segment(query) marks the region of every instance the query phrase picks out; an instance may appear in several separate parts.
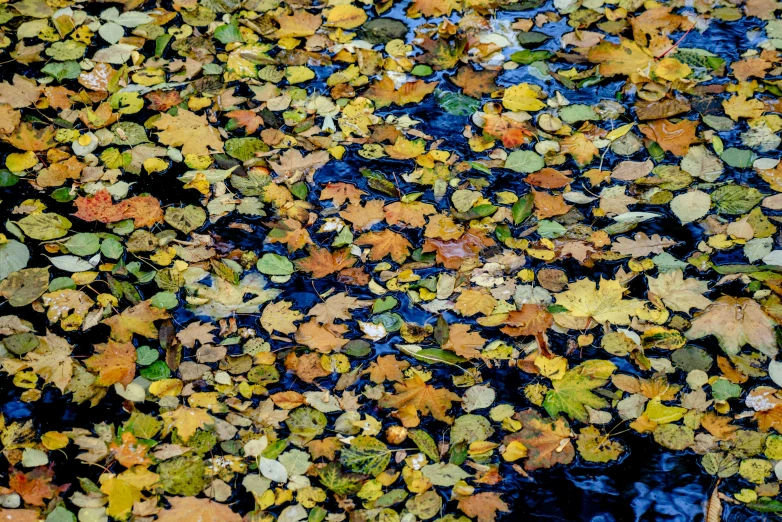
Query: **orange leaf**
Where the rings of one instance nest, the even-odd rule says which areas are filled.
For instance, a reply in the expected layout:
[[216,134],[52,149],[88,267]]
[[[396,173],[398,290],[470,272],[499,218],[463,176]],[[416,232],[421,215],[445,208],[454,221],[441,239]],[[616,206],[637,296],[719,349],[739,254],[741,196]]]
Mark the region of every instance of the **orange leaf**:
[[20,496],[21,496],[25,503],[36,506],[45,506],[44,499],[52,499],[57,497],[59,493],[68,490],[68,485],[58,487],[52,484],[54,473],[52,466],[40,466],[27,473],[12,468],[9,479],[9,487]]
[[663,150],[672,152],[675,155],[680,157],[686,155],[691,144],[697,140],[695,131],[698,125],[697,121],[684,119],[675,124],[666,119],[660,119],[648,124],[641,125],[639,129],[646,137],[658,143]]
[[355,240],[354,244],[361,246],[365,245],[369,245],[373,247],[369,253],[369,258],[374,261],[379,261],[389,254],[396,263],[402,263],[408,256],[410,251],[413,247],[411,243],[403,236],[388,229],[378,232],[369,232],[364,234]]
[[137,334],[151,339],[158,337],[158,331],[153,322],[162,319],[166,319],[171,316],[164,310],[152,307],[149,301],[143,301],[138,304],[125,310],[120,314],[107,318],[101,322],[107,325],[111,328],[111,338],[120,342],[129,342],[132,338],[133,334]]
[[295,338],[298,343],[321,352],[326,353],[337,350],[349,342],[349,339],[342,337],[348,330],[348,326],[341,324],[336,325],[332,324],[320,325],[315,318],[311,318],[309,322],[301,324],[295,334]]
[[545,219],[551,217],[566,214],[573,206],[566,204],[563,195],[552,195],[545,192],[540,192],[532,190],[534,197],[534,204],[536,211],[536,216],[540,219]]
[[294,261],[297,269],[303,271],[311,273],[313,278],[323,278],[355,264],[357,259],[351,255],[348,248],[340,249],[332,253],[326,248],[316,248],[310,249],[310,255],[301,259]]
[[166,497],[172,508],[158,513],[157,522],[241,522],[242,517],[230,509],[227,505],[221,504],[210,499],[191,497]]
[[493,522],[496,520],[497,512],[510,512],[509,506],[501,500],[499,494],[495,492],[483,492],[474,494],[469,497],[459,500],[458,504],[458,508],[470,518],[476,518],[478,522]]
[[111,194],[103,188],[93,196],[84,197],[80,195],[74,202],[78,211],[73,215],[88,222],[97,221],[104,223],[112,223],[127,219],[134,219],[134,226],[137,228],[150,226],[163,220],[163,213],[158,200],[151,196],[133,196],[114,205]]
[[436,388],[425,383],[421,377],[416,374],[411,378],[394,385],[396,392],[395,394],[384,393],[383,397],[379,400],[379,405],[384,408],[401,409],[407,406],[412,406],[423,415],[431,414],[434,418],[450,425],[454,419],[446,414],[451,407],[453,402],[460,402],[461,398],[456,394],[444,388]]
[[110,341],[106,343],[95,345],[96,354],[85,360],[85,363],[90,370],[100,372],[95,384],[102,386],[109,386],[118,382],[127,385],[132,381],[135,375],[136,365],[136,350],[132,342],[120,343]]
[[423,227],[426,223],[425,217],[436,213],[436,208],[432,205],[418,201],[408,202],[399,201],[390,204],[384,207],[385,216],[388,224],[393,225],[404,223],[412,227],[417,228]]

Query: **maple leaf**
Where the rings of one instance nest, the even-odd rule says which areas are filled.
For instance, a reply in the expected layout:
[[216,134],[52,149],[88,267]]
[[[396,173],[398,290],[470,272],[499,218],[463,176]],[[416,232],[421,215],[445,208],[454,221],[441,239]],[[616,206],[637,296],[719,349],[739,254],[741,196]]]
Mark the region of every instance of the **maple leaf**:
[[22,122],[9,134],[0,135],[1,140],[10,144],[17,149],[25,151],[32,151],[36,152],[50,149],[58,145],[55,140],[56,128],[50,125],[36,130],[32,123],[26,122]]
[[400,201],[389,204],[384,207],[385,219],[389,225],[394,225],[402,223],[415,228],[422,228],[426,223],[426,216],[431,215],[436,213],[436,208],[432,205],[418,201],[406,202]]
[[227,505],[216,502],[210,499],[191,497],[167,497],[167,500],[171,506],[171,509],[160,511],[157,518],[157,522],[241,522],[242,518],[240,515],[232,511]]
[[551,327],[553,323],[553,315],[548,312],[544,306],[531,304],[523,304],[520,310],[510,312],[504,323],[506,326],[500,329],[504,333],[514,336],[535,336],[541,352],[546,358],[552,358],[553,354],[549,350],[543,333]]
[[682,270],[676,269],[658,274],[658,278],[647,277],[649,291],[660,297],[668,308],[675,311],[689,313],[691,308],[704,309],[710,305],[711,301],[702,295],[708,291],[708,283],[695,278],[684,279]]
[[458,508],[470,518],[476,518],[478,522],[495,522],[498,512],[509,512],[510,508],[500,497],[498,493],[494,492],[481,492],[459,500],[458,504]]
[[0,83],[0,104],[6,104],[17,109],[29,106],[35,103],[40,98],[40,89],[34,80],[30,80],[25,77],[15,73],[12,79],[12,84],[7,81]]
[[644,257],[653,254],[659,254],[664,252],[666,248],[676,245],[676,241],[667,238],[663,238],[659,235],[655,234],[650,237],[642,232],[637,232],[633,240],[623,236],[618,238],[612,246],[611,251],[626,255],[630,255],[634,258]]
[[296,332],[297,326],[293,323],[302,318],[303,314],[299,311],[290,309],[293,303],[288,301],[278,301],[267,305],[263,310],[260,321],[262,328],[271,334],[275,331],[285,334],[290,334]]
[[570,154],[579,166],[584,166],[590,163],[596,157],[600,154],[599,150],[589,138],[584,134],[579,132],[560,140],[560,150],[562,154]]
[[309,245],[314,244],[308,230],[302,226],[301,222],[294,219],[284,219],[275,224],[264,241],[271,243],[280,243],[286,245],[288,252],[293,252],[301,249]]
[[340,292],[313,306],[306,315],[315,317],[316,320],[322,324],[333,323],[337,320],[342,320],[347,321],[353,318],[349,311],[370,306],[372,301],[358,299],[348,295],[344,292]]
[[446,414],[451,407],[453,402],[461,402],[461,398],[456,394],[444,388],[437,388],[427,384],[419,375],[415,375],[401,383],[394,384],[396,394],[384,393],[378,403],[380,407],[399,410],[405,407],[411,406],[422,415],[431,415],[436,419],[451,425],[454,419]]
[[557,195],[553,195],[540,191],[540,192],[533,189],[532,193],[534,197],[535,215],[540,219],[545,219],[551,217],[566,214],[573,206],[566,204],[564,198],[561,194]]
[[[249,273],[242,278],[237,285],[220,277],[212,277],[211,285],[196,283],[186,285],[186,290],[190,294],[210,301],[195,308],[194,312],[198,315],[206,315],[213,318],[223,318],[233,314],[246,314],[257,313],[263,304],[274,299],[282,292],[278,289],[266,289],[267,279],[258,273]],[[251,296],[249,300],[245,300],[247,296]]]
[[386,381],[402,382],[404,379],[403,371],[409,368],[410,364],[406,361],[402,360],[397,360],[394,355],[381,356],[371,363],[369,368],[363,372],[369,374],[370,380],[376,384],[380,384]]
[[111,341],[95,345],[96,354],[85,360],[85,364],[90,370],[100,372],[95,384],[101,386],[109,386],[118,382],[124,385],[128,385],[134,379],[136,367],[136,349],[132,342],[119,343]]
[[761,117],[765,109],[765,105],[759,100],[752,98],[748,98],[746,94],[737,94],[726,100],[721,101],[725,114],[729,116],[733,121],[737,121],[742,118],[753,119]]
[[464,53],[467,43],[466,38],[458,36],[455,38],[439,38],[435,40],[429,37],[425,37],[416,45],[427,52],[416,59],[420,62],[432,65],[435,70],[449,69],[455,67]]
[[146,455],[151,446],[138,442],[138,439],[130,432],[123,432],[121,436],[121,443],[112,442],[109,447],[115,459],[124,467],[130,468],[136,465],[147,466],[151,464],[152,460]]
[[185,443],[195,434],[196,430],[204,428],[205,426],[214,424],[214,421],[207,411],[199,408],[191,408],[184,406],[180,406],[175,410],[161,413],[160,415],[163,422],[163,426],[162,430],[163,436],[167,436],[173,429],[177,429],[177,434]]
[[522,429],[518,432],[505,436],[503,443],[507,446],[511,441],[517,441],[523,444],[528,450],[527,458],[524,463],[524,468],[529,471],[545,468],[550,468],[557,464],[569,464],[575,456],[575,450],[571,441],[573,434],[566,420],[561,416],[554,419],[543,419],[538,413],[531,409],[527,409],[516,414],[516,418],[521,422]]
[[223,142],[217,129],[211,126],[204,115],[198,115],[186,109],[179,109],[176,116],[165,113],[153,124],[158,131],[158,140],[163,144],[175,147],[181,147],[182,154],[192,154],[205,156],[210,154],[210,149],[219,152],[223,152]]
[[64,393],[72,378],[73,372],[72,348],[67,340],[48,331],[45,337],[39,337],[39,346],[34,350],[26,354],[24,358],[26,365],[47,382],[55,385]]
[[477,258],[482,250],[487,247],[496,245],[493,239],[474,229],[470,229],[459,238],[452,241],[445,241],[437,239],[427,239],[422,249],[423,253],[435,251],[436,255],[436,262],[441,264],[447,268],[458,269],[466,260]]
[[359,204],[361,201],[361,197],[367,194],[365,191],[359,189],[354,185],[350,183],[338,182],[330,182],[323,189],[320,194],[319,198],[321,201],[326,200],[331,200],[334,205],[338,207],[345,203],[345,201],[349,201],[354,204]]
[[374,225],[381,222],[385,217],[383,210],[386,201],[379,199],[374,199],[366,202],[363,206],[358,203],[352,203],[347,206],[346,209],[340,212],[340,217],[351,223],[354,231],[361,231],[369,229]]
[[462,315],[466,317],[478,314],[491,315],[494,309],[497,304],[497,300],[484,288],[478,288],[476,289],[467,289],[462,292],[457,299],[454,309]]
[[147,227],[163,221],[163,213],[159,201],[151,196],[134,196],[114,204],[110,193],[105,189],[101,189],[93,196],[83,197],[79,195],[74,202],[78,211],[73,215],[88,222],[98,221],[104,223],[113,223],[127,219],[133,219],[135,228]]
[[39,466],[27,473],[11,468],[9,472],[9,487],[23,499],[25,503],[35,506],[45,506],[44,499],[54,499],[62,492],[66,491],[70,485],[66,485],[58,487],[52,484],[52,480],[54,476],[53,466]]
[[227,113],[224,115],[235,120],[237,125],[245,129],[246,134],[253,134],[263,125],[264,121],[257,113],[251,110],[234,110]]
[[310,249],[309,256],[293,261],[297,269],[303,271],[311,273],[312,277],[317,279],[326,277],[343,269],[353,266],[357,260],[350,252],[348,248],[339,249],[332,253],[326,248],[315,247]]
[[6,104],[0,104],[0,134],[10,134],[17,126],[21,120],[21,113],[10,106]]
[[[182,101],[180,91],[174,90],[165,91],[159,90],[147,93],[144,97],[150,102],[148,109],[155,111],[164,112],[181,103]],[[229,112],[228,117],[231,117]]]
[[577,445],[579,453],[583,459],[589,462],[604,463],[617,459],[625,449],[621,443],[609,439],[607,435],[602,434],[598,429],[593,426],[589,426],[581,429],[577,441]]
[[149,300],[139,303],[131,308],[129,308],[118,314],[103,320],[102,323],[108,325],[111,329],[111,336],[115,341],[122,342],[129,342],[132,338],[133,334],[137,334],[150,339],[155,339],[158,335],[158,331],[153,321],[170,318],[170,314],[162,309],[152,307]]
[[425,230],[424,235],[429,238],[435,238],[445,240],[454,240],[460,238],[464,233],[464,226],[455,222],[452,217],[445,214],[436,214],[431,216]]
[[630,40],[622,38],[619,44],[608,42],[603,42],[591,48],[587,53],[588,59],[592,62],[600,64],[600,73],[604,78],[619,75],[629,76],[636,73],[648,74],[651,66],[655,61],[647,50]]
[[722,296],[715,301],[704,311],[696,315],[692,321],[690,329],[684,333],[687,338],[693,340],[713,335],[717,338],[720,346],[727,354],[736,355],[745,344],[749,344],[761,352],[772,357],[778,352],[774,330],[777,324],[773,319],[766,314],[760,304],[750,298],[737,298],[730,296]]
[[402,235],[387,229],[380,232],[369,232],[362,235],[354,241],[355,245],[363,246],[368,245],[372,247],[369,253],[369,258],[374,261],[378,261],[387,256],[391,257],[393,261],[400,264],[404,262],[413,247],[411,243]]
[[382,79],[375,82],[364,92],[364,96],[375,102],[377,108],[381,108],[386,107],[392,104],[400,105],[405,105],[409,103],[419,103],[428,95],[432,93],[439,82],[426,83],[423,79],[405,83],[396,91],[394,82],[389,76],[384,75]]
[[496,85],[495,81],[499,75],[499,71],[485,70],[478,71],[468,65],[459,68],[456,75],[449,77],[449,81],[462,88],[464,94],[479,99],[485,94],[489,94],[499,90],[499,86]]
[[696,129],[698,125],[698,121],[683,119],[677,123],[673,123],[666,119],[656,120],[649,124],[644,124],[639,126],[639,130],[648,138],[656,142],[663,150],[671,152],[677,156],[685,156],[689,149],[690,145],[697,141],[696,133]]
[[568,284],[568,290],[556,295],[556,304],[566,307],[569,313],[576,317],[592,318],[599,323],[609,322],[614,324],[625,325],[630,323],[630,318],[641,307],[641,301],[634,299],[622,300],[625,290],[618,281],[600,278],[599,288],[592,280],[585,278]]
[[480,357],[481,353],[481,349],[485,344],[486,340],[481,336],[479,332],[470,332],[471,326],[467,324],[458,323],[449,325],[449,334],[448,341],[443,345],[443,349],[452,351],[462,357],[469,359]]
[[588,361],[566,372],[562,378],[552,381],[553,389],[549,390],[546,394],[543,406],[552,418],[558,413],[563,412],[572,419],[586,422],[589,418],[589,413],[585,407],[600,409],[609,405],[608,401],[596,395],[591,391],[608,383],[607,379],[616,368],[610,361]]
[[349,330],[347,326],[342,324],[336,325],[332,324],[320,325],[315,318],[311,318],[309,322],[303,323],[300,325],[295,335],[296,341],[301,344],[323,353],[327,353],[339,349],[350,341],[342,336]]

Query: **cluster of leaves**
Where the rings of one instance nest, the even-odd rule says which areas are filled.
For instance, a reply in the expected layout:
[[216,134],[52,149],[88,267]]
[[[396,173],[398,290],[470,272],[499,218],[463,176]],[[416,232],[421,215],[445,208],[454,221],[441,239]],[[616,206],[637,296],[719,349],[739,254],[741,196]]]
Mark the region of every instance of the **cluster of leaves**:
[[[68,430],[46,430],[47,419],[0,420],[2,452],[11,469],[0,491],[0,518],[17,521],[259,521],[423,520],[491,522],[512,509],[497,490],[504,480],[581,459],[601,464],[619,459],[626,449],[616,431],[635,430],[671,450],[696,452],[709,474],[742,481],[728,499],[764,511],[782,511],[777,479],[782,477],[782,376],[776,331],[782,319],[782,250],[775,238],[782,202],[782,166],[775,156],[782,129],[782,25],[778,1],[659,3],[624,0],[615,3],[415,0],[400,7],[389,3],[175,0],[171,5],[125,0],[117,7],[64,0],[20,0],[0,5],[0,45],[9,67],[0,86],[3,205],[11,204],[0,240],[0,365],[9,384],[27,404],[40,401],[49,386],[86,409],[118,395],[124,413]],[[687,45],[687,36],[744,18],[759,21],[757,45],[734,60]],[[53,465],[60,450],[94,466],[76,487],[61,484]],[[491,377],[498,366],[523,375],[522,393],[499,396]],[[427,134],[432,112],[460,120],[459,136]],[[666,235],[656,223],[665,221],[695,238],[690,244]],[[238,513],[228,504],[239,495],[254,498],[253,511]],[[615,97],[574,104],[567,97],[591,98],[598,83]],[[387,13],[424,19],[414,30]]]

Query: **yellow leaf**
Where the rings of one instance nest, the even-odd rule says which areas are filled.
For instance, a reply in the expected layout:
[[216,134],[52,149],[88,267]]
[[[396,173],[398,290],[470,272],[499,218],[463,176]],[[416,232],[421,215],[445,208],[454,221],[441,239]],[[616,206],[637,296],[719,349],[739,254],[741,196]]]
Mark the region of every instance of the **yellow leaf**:
[[614,280],[606,280],[601,278],[599,287],[591,280],[584,278],[568,285],[568,290],[556,295],[556,304],[566,307],[571,315],[577,317],[591,318],[600,323],[609,322],[613,324],[626,325],[630,323],[630,318],[641,307],[641,301],[635,299],[623,300],[622,297],[625,290],[620,283]]
[[523,83],[518,85],[513,86],[506,89],[503,96],[502,103],[505,108],[512,111],[537,111],[542,109],[547,105],[538,99],[543,95],[539,86]]
[[213,419],[205,410],[181,406],[175,410],[162,413],[161,417],[164,423],[163,430],[163,436],[167,435],[176,427],[178,436],[186,442],[195,434],[196,430],[214,423]]
[[34,152],[30,151],[22,153],[12,153],[7,155],[5,162],[6,167],[12,172],[22,172],[35,166],[39,162]]
[[507,446],[502,456],[504,460],[510,462],[523,458],[527,456],[528,452],[527,448],[520,442],[516,440],[512,440]]
[[326,21],[326,25],[345,29],[353,29],[362,25],[367,19],[367,14],[363,9],[349,4],[342,4],[334,7],[328,14]]
[[613,141],[620,138],[625,135],[634,127],[635,123],[630,123],[617,128],[611,131],[606,135],[605,139],[610,140],[608,141]]

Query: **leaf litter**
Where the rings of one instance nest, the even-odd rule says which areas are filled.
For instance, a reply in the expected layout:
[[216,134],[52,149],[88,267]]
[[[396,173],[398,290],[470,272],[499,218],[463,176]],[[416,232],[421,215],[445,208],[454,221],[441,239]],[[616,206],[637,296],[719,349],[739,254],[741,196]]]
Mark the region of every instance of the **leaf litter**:
[[[782,312],[782,249],[779,245],[782,37],[776,2],[614,3],[415,0],[398,4],[180,0],[155,5],[139,0],[117,3],[23,0],[0,5],[0,44],[7,66],[0,83],[1,188],[6,219],[0,237],[0,352],[3,387],[31,406],[56,393],[81,410],[119,403],[122,412],[53,431],[42,417],[0,416],[0,437],[9,472],[0,479],[0,519],[66,521],[417,520],[494,522],[515,509],[501,484],[581,461],[611,466],[628,452],[621,433],[632,430],[666,449],[698,455],[704,471],[719,478],[706,507],[708,520],[719,520],[724,502],[767,513],[782,512],[782,376],[777,359]],[[720,55],[697,46],[739,19],[753,24],[747,46]],[[60,479],[61,455],[92,465],[71,484]],[[498,393],[499,368],[522,376],[518,393]]]

